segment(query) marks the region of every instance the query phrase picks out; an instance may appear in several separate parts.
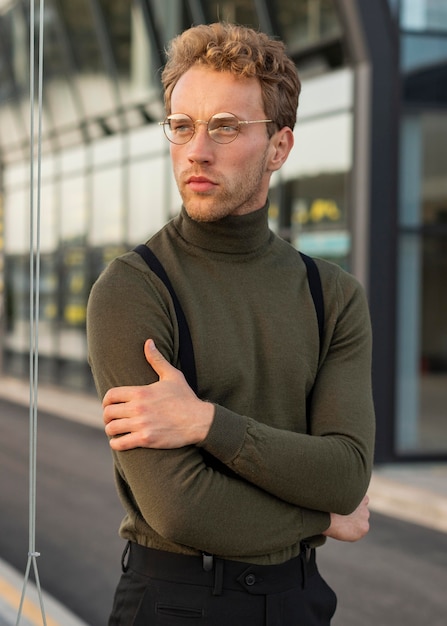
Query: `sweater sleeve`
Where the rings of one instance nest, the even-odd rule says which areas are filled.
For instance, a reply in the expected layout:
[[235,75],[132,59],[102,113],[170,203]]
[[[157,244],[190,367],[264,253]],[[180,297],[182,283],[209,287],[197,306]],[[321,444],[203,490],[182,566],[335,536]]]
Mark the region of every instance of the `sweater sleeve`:
[[306,434],[277,429],[265,424],[255,415],[243,421],[245,431],[240,433],[241,417],[218,405],[211,429],[203,445],[206,450],[218,458],[241,476],[279,498],[302,507],[347,515],[356,508],[367,490],[371,473],[375,428],[371,384],[371,332],[368,308],[363,288],[349,275],[340,271],[334,297],[326,306],[326,328],[322,359],[313,390],[310,420],[312,433]]
[[[193,445],[173,450],[137,449],[115,453],[115,461],[119,475],[129,493],[134,515],[167,541],[229,557],[238,557],[273,554],[296,545],[302,538],[320,533],[329,526],[329,516],[323,512],[307,510],[288,502],[241,477],[219,472],[206,464],[201,449]],[[129,257],[126,261],[114,261],[93,287],[89,300],[87,329],[89,348],[89,358],[98,392],[101,398],[111,386],[140,385],[156,381],[156,375],[144,359],[143,348],[146,339],[152,336],[167,359],[175,365],[178,348],[178,336],[172,304],[164,294],[158,278],[138,267],[138,262]],[[244,418],[238,418],[238,423],[249,422]]]

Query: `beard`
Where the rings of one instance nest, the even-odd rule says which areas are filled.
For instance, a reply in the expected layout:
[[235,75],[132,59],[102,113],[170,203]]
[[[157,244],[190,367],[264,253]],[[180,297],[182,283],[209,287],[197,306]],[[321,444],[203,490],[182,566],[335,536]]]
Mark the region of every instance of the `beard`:
[[[231,178],[223,176],[213,176],[213,180],[217,183],[216,188],[203,192],[195,192],[190,190],[185,182],[190,176],[197,173],[197,167],[194,172],[190,170],[176,177],[179,190],[185,208],[190,218],[198,222],[214,222],[231,215],[242,215],[261,208],[265,204],[267,197],[269,175],[266,171],[266,163],[267,153],[265,153],[247,168],[242,171],[236,171]],[[206,168],[202,168],[200,174],[207,174]]]

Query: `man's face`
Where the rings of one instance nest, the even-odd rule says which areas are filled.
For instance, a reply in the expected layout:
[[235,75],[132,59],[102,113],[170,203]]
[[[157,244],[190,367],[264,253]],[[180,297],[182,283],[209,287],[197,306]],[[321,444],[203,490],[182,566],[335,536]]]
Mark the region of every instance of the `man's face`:
[[[272,171],[279,168],[270,165],[271,157],[275,151],[268,136],[265,122],[249,125],[242,125],[238,136],[233,142],[226,144],[215,143],[208,135],[205,124],[197,124],[195,134],[188,143],[181,145],[171,144],[171,155],[175,178],[186,210],[190,217],[198,221],[214,221],[229,215],[242,215],[261,208],[266,202],[269,182]],[[185,113],[194,120],[208,120],[212,115],[223,112],[232,113],[240,120],[262,120],[266,118],[262,103],[261,88],[256,78],[238,78],[227,72],[219,72],[195,65],[181,77],[172,92],[171,113]]]

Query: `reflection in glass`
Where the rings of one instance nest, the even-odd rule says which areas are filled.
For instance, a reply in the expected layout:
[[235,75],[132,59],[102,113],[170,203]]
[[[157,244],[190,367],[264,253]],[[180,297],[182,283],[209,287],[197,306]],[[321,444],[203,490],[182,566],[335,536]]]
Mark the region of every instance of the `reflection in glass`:
[[5,266],[5,277],[6,289],[5,293],[6,329],[4,345],[6,365],[10,374],[21,376],[25,375],[27,370],[29,347],[29,257],[22,255],[7,255]]
[[256,9],[254,0],[225,0],[222,2],[216,2],[212,0],[204,0],[206,17],[208,22],[225,21],[239,24],[256,28],[260,27],[259,20],[259,16]]
[[[154,158],[148,161],[136,162],[130,165],[129,176],[129,188],[130,194],[127,215],[127,230],[128,240],[131,245],[143,243],[165,223],[168,217],[165,213],[167,189],[171,179],[170,174],[170,169],[162,158]],[[151,181],[157,180],[158,184],[152,186]]]
[[71,0],[67,2],[53,0],[53,6],[55,10],[55,16],[57,10],[64,31],[67,35],[72,55],[72,62],[84,111],[87,116],[99,115],[115,107],[114,89],[101,48],[101,39],[92,10],[92,3],[87,0]]
[[311,177],[307,177],[294,181],[291,186],[291,192],[293,197],[291,221],[292,225],[292,241],[297,248],[312,256],[317,256],[337,263],[347,269],[351,247],[351,239],[348,221],[347,192],[347,175],[343,173],[334,173]]
[[0,15],[0,53],[2,60],[0,67],[0,140],[1,144],[15,143],[18,139],[23,139],[25,134],[29,134],[29,106],[27,102],[29,97],[29,30],[22,7],[18,3]]
[[402,182],[400,216],[398,316],[397,445],[401,452],[446,452],[447,446],[447,292],[445,288],[447,273],[447,162],[446,158],[447,130],[447,116],[443,114],[426,114],[406,116],[402,128]]
[[447,221],[447,115],[443,112],[438,113],[428,113],[421,116],[423,140],[422,163],[424,184],[423,189],[423,220],[425,224],[437,225],[445,228]]
[[5,196],[5,207],[4,211],[5,215],[5,251],[9,254],[29,254],[29,239],[30,241],[29,226],[30,222],[29,217],[29,188],[25,187],[14,190],[10,190]]
[[401,0],[401,25],[404,29],[417,30],[447,30],[447,5],[445,0]]
[[123,169],[118,165],[102,170],[96,171],[93,175],[93,197],[91,221],[88,235],[90,244],[96,246],[122,242],[123,236]]
[[58,239],[57,224],[58,220],[57,211],[55,200],[55,189],[52,181],[41,186],[41,200],[40,223],[40,248],[43,253],[55,253],[58,245]]
[[[85,330],[86,308],[90,285],[88,281],[89,272],[87,250],[84,246],[73,243],[63,246],[60,252],[59,277],[59,326],[57,336],[57,355],[59,362],[62,366],[58,374],[62,383],[71,386],[85,386],[87,352]],[[71,376],[66,374],[71,371]]]
[[70,242],[74,242],[85,241],[87,230],[87,196],[86,191],[87,181],[82,175],[63,178],[60,183],[60,195],[61,199],[60,212],[60,236],[63,241]]
[[277,0],[277,18],[282,31],[284,40],[292,51],[311,46],[322,40],[340,35],[341,30],[333,0]]
[[[436,76],[430,76],[430,70],[436,70],[437,66],[441,70],[441,64],[447,63],[447,34],[437,35],[430,35],[409,33],[403,35],[401,39],[401,65],[404,72],[408,73],[407,79],[413,80],[417,79],[416,71],[420,73],[421,78],[426,77],[424,81],[420,84],[418,96],[423,102],[428,103],[423,97],[437,92],[441,98],[442,89],[436,89],[433,80],[436,80]],[[442,74],[440,74],[440,80],[442,80]]]
[[[76,77],[72,75],[74,69],[72,52],[69,39],[58,9],[58,2],[47,0],[45,16],[45,35],[44,56],[45,78],[45,109],[50,112],[53,126],[61,132],[68,125],[74,126],[79,124],[83,116],[83,112],[77,89]],[[82,138],[78,127],[77,144]]]

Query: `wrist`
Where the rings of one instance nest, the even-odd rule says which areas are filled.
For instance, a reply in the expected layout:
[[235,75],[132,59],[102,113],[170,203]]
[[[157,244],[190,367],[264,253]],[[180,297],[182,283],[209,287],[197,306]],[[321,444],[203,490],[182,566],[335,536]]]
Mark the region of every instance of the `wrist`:
[[327,527],[321,534],[324,536],[330,537],[333,530],[334,515],[333,513],[329,513],[329,524]]
[[215,411],[215,407],[213,403],[206,401],[200,400],[200,407],[197,416],[197,430],[196,445],[201,445],[208,435],[214,418]]

